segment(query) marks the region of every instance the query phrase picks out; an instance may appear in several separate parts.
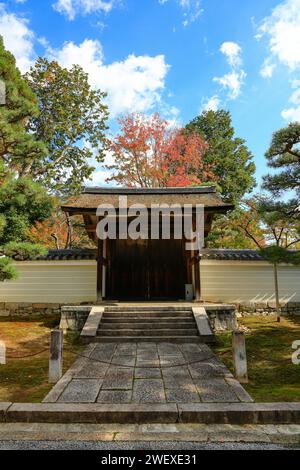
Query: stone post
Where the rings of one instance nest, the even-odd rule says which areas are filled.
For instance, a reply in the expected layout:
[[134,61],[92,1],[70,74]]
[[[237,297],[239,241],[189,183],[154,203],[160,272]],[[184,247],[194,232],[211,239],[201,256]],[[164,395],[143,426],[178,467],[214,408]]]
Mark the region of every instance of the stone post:
[[1,341],[0,342],[0,365],[5,365],[6,363],[6,347],[5,342]]
[[0,105],[5,105],[6,103],[6,86],[5,82],[1,79],[0,80]]
[[49,371],[49,383],[57,383],[62,376],[62,372],[63,342],[63,330],[59,329],[51,330],[50,348]]
[[238,331],[233,331],[232,341],[233,355],[234,364],[235,370],[235,375],[236,379],[243,383],[248,383],[247,357],[246,354],[246,345],[245,336],[244,332],[236,330]]

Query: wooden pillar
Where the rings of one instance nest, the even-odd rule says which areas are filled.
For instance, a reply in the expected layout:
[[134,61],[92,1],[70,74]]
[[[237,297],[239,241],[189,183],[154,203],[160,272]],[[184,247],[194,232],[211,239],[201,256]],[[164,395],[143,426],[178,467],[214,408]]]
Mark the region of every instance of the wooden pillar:
[[194,255],[195,257],[194,267],[195,281],[195,300],[197,301],[201,301],[201,286],[200,267],[200,256],[199,251],[196,251]]
[[[200,302],[201,300],[201,288],[200,267],[200,253],[198,249],[193,252],[193,257],[194,277],[195,302]],[[197,228],[196,218],[196,214],[194,214],[193,217],[193,229],[195,233]]]
[[103,284],[103,241],[98,238],[98,246],[97,267],[97,300],[98,302],[102,302],[103,298],[103,294],[102,290]]
[[193,284],[192,264],[192,255],[191,251],[186,250],[186,243],[188,242],[185,237],[182,241],[182,246],[183,256],[185,264],[186,272],[186,283],[189,284]]

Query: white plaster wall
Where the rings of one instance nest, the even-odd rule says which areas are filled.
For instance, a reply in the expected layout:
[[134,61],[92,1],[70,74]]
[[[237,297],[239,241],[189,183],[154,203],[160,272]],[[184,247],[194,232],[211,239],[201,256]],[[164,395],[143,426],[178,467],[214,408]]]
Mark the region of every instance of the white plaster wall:
[[[265,262],[224,261],[213,261],[203,260],[200,267],[201,273],[202,292],[203,300],[208,301],[237,303],[274,301],[274,278],[272,266]],[[279,283],[281,301],[300,302],[300,268],[293,266],[279,266]]]
[[18,303],[22,302],[37,303],[71,303],[96,301],[96,262],[92,261],[55,261],[53,262],[20,262],[16,263],[19,275],[18,280],[0,283],[0,302],[14,302]]
[[[0,283],[0,302],[63,303],[92,302],[96,301],[96,261],[54,261],[52,262],[22,262],[16,263],[20,278],[14,281]],[[264,262],[214,261],[202,260],[200,269],[203,301],[236,303],[253,302],[262,302],[274,300],[274,291],[273,270],[271,266]],[[281,301],[300,302],[300,268],[291,266],[279,266],[279,282]]]

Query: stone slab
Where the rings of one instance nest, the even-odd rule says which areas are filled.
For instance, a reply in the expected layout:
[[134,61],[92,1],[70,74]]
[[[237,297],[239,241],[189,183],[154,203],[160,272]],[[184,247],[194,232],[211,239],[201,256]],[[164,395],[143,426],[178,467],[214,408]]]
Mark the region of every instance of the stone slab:
[[129,356],[136,356],[137,350],[136,344],[134,343],[128,343],[124,344],[120,343],[122,344],[117,344],[117,347],[115,352],[115,356],[124,356],[122,355]]
[[111,362],[111,367],[116,367],[123,366],[134,367],[136,362],[136,360],[135,356],[118,356],[114,355]]
[[177,406],[173,404],[138,405],[90,404],[65,404],[61,403],[49,404],[44,403],[42,404],[13,404],[6,413],[6,422],[12,422],[35,423],[98,423],[123,423],[127,424],[140,423],[176,423],[178,418],[178,413]]
[[160,379],[163,377],[159,368],[135,368],[135,375],[134,375],[136,379],[148,379],[152,378],[156,379]]
[[97,332],[101,322],[104,311],[104,307],[93,307],[89,315],[81,333],[81,338],[85,339],[89,339],[97,336]]
[[205,336],[209,336],[213,337],[214,336],[212,330],[210,326],[209,319],[206,311],[204,307],[199,307],[195,308],[196,307],[192,308],[193,313],[197,326],[199,334]]
[[157,345],[159,355],[172,355],[181,354],[181,350],[180,350],[178,345],[177,344],[169,343],[161,343]]
[[82,434],[76,433],[49,432],[45,433],[41,432],[30,433],[26,432],[19,432],[11,434],[4,434],[0,432],[0,441],[39,441],[57,441],[61,440],[66,441],[89,441],[106,442],[110,442],[114,440],[115,433],[105,433],[101,432],[87,433]]
[[193,364],[189,365],[189,370],[191,375],[193,379],[198,379],[217,378],[222,377],[224,376],[221,370],[218,370],[212,363],[208,362],[200,362],[196,364]]
[[59,398],[68,385],[71,381],[74,376],[80,371],[83,366],[87,365],[87,359],[81,357],[77,359],[66,373],[59,381],[50,391],[46,396],[43,401],[45,403],[55,403]]
[[[66,404],[60,403],[50,404],[46,403],[38,404],[12,404],[6,403],[1,405],[4,411],[6,423],[64,423],[64,427],[71,423],[98,423],[102,425],[106,423],[134,424],[141,423],[189,423],[194,433],[195,428],[203,425],[218,424],[234,424],[239,425],[250,424],[269,425],[263,427],[264,430],[269,429],[271,425],[300,425],[300,403],[283,403],[261,404],[250,403],[228,404],[207,404],[203,403],[185,404],[178,404],[178,407],[174,404],[138,405]],[[296,433],[299,437],[299,426]],[[274,435],[274,426],[272,426],[272,432]]]
[[108,369],[102,385],[102,390],[132,389],[133,379],[133,368],[118,367],[112,366]]
[[300,424],[300,403],[274,403],[268,404],[250,403],[220,404],[222,403],[201,403],[199,404],[178,404],[179,416],[179,421],[183,423],[198,423],[211,424],[215,423],[222,424],[275,424]]
[[116,348],[116,344],[108,343],[104,344],[97,344],[94,350],[90,356],[90,359],[95,361],[95,363],[103,364],[110,363],[114,355]]
[[200,401],[199,394],[198,394],[195,386],[190,387],[186,386],[184,387],[180,387],[176,388],[168,389],[166,391],[167,402],[180,403],[199,403]]
[[132,395],[132,391],[130,390],[104,390],[99,393],[99,395],[97,401],[98,403],[109,404],[127,404],[131,403]]
[[170,368],[162,368],[162,372],[164,383],[166,388],[176,388],[179,384],[182,386],[191,386],[193,385],[193,381],[187,367],[174,367]]
[[166,401],[163,381],[160,379],[137,379],[134,381],[133,392],[133,403],[163,403]]
[[196,386],[201,399],[203,402],[226,403],[240,402],[236,395],[227,383],[223,378],[212,378],[210,379],[200,379],[195,380]]
[[150,442],[157,442],[161,441],[168,442],[207,442],[208,438],[208,433],[166,433],[168,432],[161,433],[157,432],[147,433],[140,433],[118,433],[115,438],[115,441],[119,441]]
[[234,392],[238,398],[241,402],[248,402],[253,403],[254,401],[252,398],[237,380],[233,378],[229,377],[228,376],[225,380]]
[[91,361],[87,361],[87,362],[79,371],[74,373],[73,377],[76,378],[81,378],[83,379],[88,378],[92,378],[99,379],[104,378],[109,366],[107,363],[107,365],[93,362]]
[[88,403],[95,402],[99,393],[100,388],[102,384],[102,379],[73,379],[67,386],[59,398],[57,402],[70,403]]
[[161,367],[176,366],[180,367],[186,364],[186,362],[183,356],[177,355],[179,356],[160,356],[160,363]]

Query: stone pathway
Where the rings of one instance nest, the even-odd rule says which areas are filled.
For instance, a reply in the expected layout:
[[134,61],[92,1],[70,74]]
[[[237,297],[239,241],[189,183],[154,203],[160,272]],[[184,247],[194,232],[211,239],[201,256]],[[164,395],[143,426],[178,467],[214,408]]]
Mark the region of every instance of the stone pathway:
[[143,343],[106,343],[89,345],[82,355],[87,357],[79,357],[68,371],[49,393],[43,402],[52,403],[91,403],[114,404],[147,404],[170,403],[228,403],[249,402],[253,401],[244,389],[224,365],[213,353],[207,345],[199,344]]

